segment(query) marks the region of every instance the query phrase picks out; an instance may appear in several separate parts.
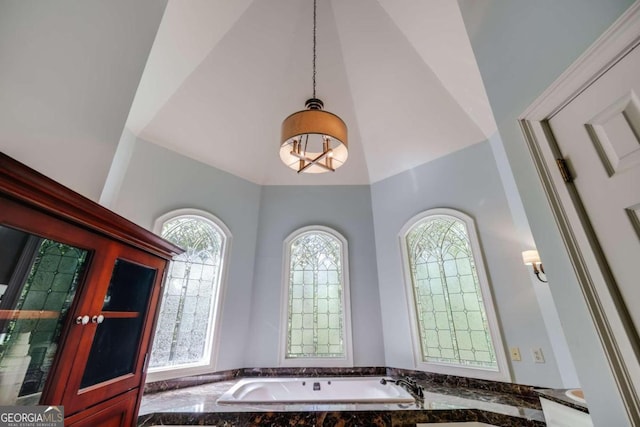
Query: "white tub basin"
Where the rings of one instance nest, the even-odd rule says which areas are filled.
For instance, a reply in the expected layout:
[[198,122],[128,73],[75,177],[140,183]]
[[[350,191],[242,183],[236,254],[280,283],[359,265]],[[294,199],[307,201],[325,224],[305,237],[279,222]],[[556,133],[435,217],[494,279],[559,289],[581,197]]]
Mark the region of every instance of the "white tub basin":
[[381,377],[332,377],[330,378],[247,378],[241,380],[219,398],[217,402],[221,404],[246,403],[386,403],[414,403],[414,398],[404,389],[392,383],[384,384],[380,383]]

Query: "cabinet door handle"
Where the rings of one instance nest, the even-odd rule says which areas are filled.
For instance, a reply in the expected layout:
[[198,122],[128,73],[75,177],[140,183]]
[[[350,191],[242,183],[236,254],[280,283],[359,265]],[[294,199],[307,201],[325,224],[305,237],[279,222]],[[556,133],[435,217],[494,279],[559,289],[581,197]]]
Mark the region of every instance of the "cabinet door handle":
[[104,316],[102,315],[94,315],[91,320],[93,324],[94,323],[100,324],[103,322],[104,318]]
[[83,315],[85,316],[78,316],[76,319],[76,324],[83,325],[84,325],[88,324],[90,319],[88,315]]

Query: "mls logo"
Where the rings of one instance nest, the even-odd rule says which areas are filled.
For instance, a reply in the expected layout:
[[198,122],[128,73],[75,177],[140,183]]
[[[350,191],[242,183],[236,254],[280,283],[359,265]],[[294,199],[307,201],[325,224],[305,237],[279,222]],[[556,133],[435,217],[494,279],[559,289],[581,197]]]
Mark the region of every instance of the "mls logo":
[[64,410],[63,406],[0,406],[0,427],[64,427]]

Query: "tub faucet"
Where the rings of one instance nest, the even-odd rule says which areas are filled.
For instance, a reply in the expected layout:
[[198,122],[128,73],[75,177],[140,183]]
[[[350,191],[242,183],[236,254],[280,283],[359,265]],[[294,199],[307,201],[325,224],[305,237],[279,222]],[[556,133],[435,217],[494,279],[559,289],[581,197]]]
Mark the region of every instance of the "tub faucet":
[[392,379],[388,379],[382,378],[379,382],[384,385],[388,382],[401,386],[418,398],[423,399],[424,397],[423,387],[416,382],[413,378],[409,377],[404,377],[396,380]]

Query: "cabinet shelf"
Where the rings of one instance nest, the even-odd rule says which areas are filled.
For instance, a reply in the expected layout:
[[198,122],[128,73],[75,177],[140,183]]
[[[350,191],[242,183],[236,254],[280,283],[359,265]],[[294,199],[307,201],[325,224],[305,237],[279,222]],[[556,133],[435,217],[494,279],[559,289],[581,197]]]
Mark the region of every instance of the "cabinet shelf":
[[141,316],[141,313],[137,312],[121,312],[103,311],[102,314],[104,315],[105,319],[112,318],[137,318]]
[[56,311],[40,310],[12,310],[0,309],[0,320],[25,319],[56,319],[60,316],[60,312]]

